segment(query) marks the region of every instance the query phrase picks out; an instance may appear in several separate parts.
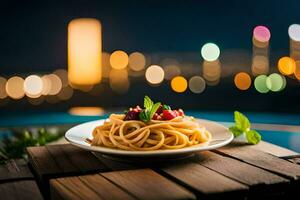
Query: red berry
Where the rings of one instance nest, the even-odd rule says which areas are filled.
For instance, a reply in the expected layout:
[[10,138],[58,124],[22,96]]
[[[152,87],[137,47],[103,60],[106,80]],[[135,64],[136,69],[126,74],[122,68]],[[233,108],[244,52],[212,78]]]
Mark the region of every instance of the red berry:
[[184,116],[184,111],[181,109],[178,110],[179,116]]
[[163,110],[163,118],[166,120],[170,120],[176,117],[177,117],[177,113],[171,110]]

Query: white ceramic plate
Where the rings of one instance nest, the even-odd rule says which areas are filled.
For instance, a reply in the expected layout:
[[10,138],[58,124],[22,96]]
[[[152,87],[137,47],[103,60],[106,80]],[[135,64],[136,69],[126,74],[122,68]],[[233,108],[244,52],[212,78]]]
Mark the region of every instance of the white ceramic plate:
[[212,134],[212,138],[211,142],[203,144],[196,145],[180,149],[170,150],[164,150],[142,151],[129,151],[98,146],[92,146],[86,142],[86,138],[92,138],[92,132],[95,127],[101,125],[105,120],[100,120],[84,123],[76,126],[70,129],[66,132],[65,137],[70,143],[81,148],[95,152],[100,152],[98,153],[114,156],[119,156],[142,157],[171,157],[190,154],[196,152],[215,149],[223,146],[229,143],[233,140],[233,135],[227,128],[220,124],[211,121],[198,119],[197,121],[202,125]]

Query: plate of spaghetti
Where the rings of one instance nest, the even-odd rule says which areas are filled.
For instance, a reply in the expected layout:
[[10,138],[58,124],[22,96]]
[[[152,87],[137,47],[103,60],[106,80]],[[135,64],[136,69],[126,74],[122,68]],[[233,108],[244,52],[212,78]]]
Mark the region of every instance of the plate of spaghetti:
[[143,108],[137,106],[129,109],[122,114],[111,114],[108,119],[99,120],[85,123],[76,126],[68,130],[64,137],[72,144],[85,149],[107,155],[138,157],[148,156],[173,156],[190,154],[201,151],[215,149],[225,145],[231,142],[233,138],[232,133],[224,126],[215,122],[201,119],[195,119],[194,117],[185,115],[182,109],[171,110],[171,107],[160,102],[155,103],[147,96],[145,96]]

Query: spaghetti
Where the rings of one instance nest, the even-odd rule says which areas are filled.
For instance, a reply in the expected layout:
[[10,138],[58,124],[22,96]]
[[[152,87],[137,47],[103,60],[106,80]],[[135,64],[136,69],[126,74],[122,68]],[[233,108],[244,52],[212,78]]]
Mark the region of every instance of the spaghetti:
[[111,114],[108,120],[105,121],[104,124],[95,128],[92,133],[93,137],[90,141],[91,145],[96,146],[102,146],[132,151],[132,150],[139,151],[145,151],[165,149],[178,149],[211,141],[211,134],[203,127],[196,122],[193,117],[177,116],[170,120],[154,120],[152,119],[146,123],[140,120],[125,120],[126,116],[125,114]]

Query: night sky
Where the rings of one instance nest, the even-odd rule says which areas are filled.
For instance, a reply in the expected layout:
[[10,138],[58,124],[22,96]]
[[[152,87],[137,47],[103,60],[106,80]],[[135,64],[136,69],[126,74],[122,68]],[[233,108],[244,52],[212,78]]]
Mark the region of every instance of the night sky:
[[252,49],[251,39],[253,26],[262,24],[268,26],[272,32],[271,45],[271,50],[281,50],[288,55],[289,41],[287,31],[289,24],[300,22],[300,5],[298,0],[280,1],[236,1],[196,0],[174,1],[169,0],[161,1],[118,1],[114,0],[100,1],[83,0],[71,1],[64,0],[56,1],[20,1],[6,0],[1,2],[0,19],[1,24],[0,39],[0,74],[7,75],[24,72],[33,71],[47,72],[57,68],[66,67],[67,43],[67,34],[66,29],[68,22],[74,18],[83,17],[93,17],[98,19],[102,22],[103,30],[103,49],[110,52],[114,50],[121,49],[130,52],[138,50],[144,52],[198,52],[204,43],[210,41],[219,44],[221,49]]

